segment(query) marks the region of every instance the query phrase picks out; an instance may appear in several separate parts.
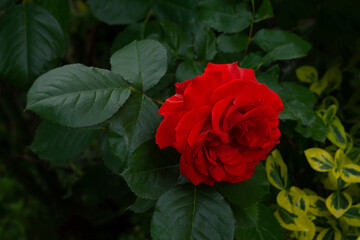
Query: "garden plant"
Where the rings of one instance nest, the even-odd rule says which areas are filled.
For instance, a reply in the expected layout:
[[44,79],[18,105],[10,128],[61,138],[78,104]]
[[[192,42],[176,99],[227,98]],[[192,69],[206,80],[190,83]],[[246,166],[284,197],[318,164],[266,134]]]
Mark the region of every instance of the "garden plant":
[[358,1],[311,0],[75,0],[0,0],[0,239],[134,239],[285,240],[290,239],[313,240],[360,240],[360,18]]

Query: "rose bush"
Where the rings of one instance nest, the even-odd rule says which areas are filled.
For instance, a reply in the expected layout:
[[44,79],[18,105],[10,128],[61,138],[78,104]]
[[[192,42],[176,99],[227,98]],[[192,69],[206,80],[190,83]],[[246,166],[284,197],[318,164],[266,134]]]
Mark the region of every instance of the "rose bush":
[[157,129],[156,142],[161,149],[172,145],[181,154],[180,165],[180,172],[196,185],[203,183],[211,186],[217,181],[223,181],[233,183],[240,182],[250,178],[254,171],[254,167],[262,160],[265,160],[267,154],[279,142],[280,132],[278,128],[278,115],[283,109],[283,105],[279,96],[265,85],[258,83],[252,69],[239,68],[237,63],[229,64],[213,64],[209,63],[203,75],[176,84],[176,94],[165,101],[158,112],[165,118]]

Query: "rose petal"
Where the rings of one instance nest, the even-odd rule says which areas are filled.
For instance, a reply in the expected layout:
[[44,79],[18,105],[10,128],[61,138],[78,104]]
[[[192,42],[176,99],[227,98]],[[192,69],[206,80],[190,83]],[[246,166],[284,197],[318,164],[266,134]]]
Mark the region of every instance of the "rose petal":
[[202,106],[210,105],[209,99],[214,89],[221,85],[221,73],[216,71],[208,71],[200,76],[195,77],[191,82],[186,89],[184,93],[184,98],[185,108],[189,110],[195,108]]
[[211,107],[207,106],[204,106],[185,113],[182,117],[175,129],[176,135],[176,140],[177,150],[181,153],[185,147],[187,143],[187,139],[191,129],[193,128],[193,126],[199,122],[205,121],[206,119],[209,115],[211,111]]
[[211,165],[209,168],[209,170],[211,177],[215,179],[217,181],[222,181],[225,176],[227,175],[222,166],[218,165]]
[[196,170],[191,160],[187,160],[185,159],[185,155],[184,153],[181,157],[180,162],[180,170],[181,174],[188,178],[194,185],[198,185],[198,184],[203,182],[207,182],[209,177],[201,174]]
[[209,162],[205,159],[203,151],[199,151],[197,158],[195,161],[195,166],[199,173],[201,173],[203,175],[207,176],[209,175],[208,170]]
[[178,112],[167,115],[164,119],[160,124],[157,130],[155,137],[156,142],[160,149],[164,148],[168,146],[172,146],[176,148],[176,134],[175,129],[178,124],[180,117],[185,113],[183,112]]
[[165,116],[170,113],[182,111],[184,110],[184,105],[183,96],[177,94],[167,99],[164,103],[160,108],[158,112],[161,115]]
[[212,128],[214,131],[214,132],[218,134],[221,140],[225,143],[229,142],[228,141],[228,133],[220,129],[220,119],[224,111],[232,100],[232,98],[226,98],[221,100],[215,104],[212,110]]
[[[224,167],[225,171],[229,174],[232,175],[239,176],[243,175],[246,171],[247,170],[247,166],[246,162],[243,158],[239,158],[239,155],[237,155],[237,161],[236,159],[237,164],[235,165],[231,165],[225,164]],[[231,161],[234,162],[236,161]]]

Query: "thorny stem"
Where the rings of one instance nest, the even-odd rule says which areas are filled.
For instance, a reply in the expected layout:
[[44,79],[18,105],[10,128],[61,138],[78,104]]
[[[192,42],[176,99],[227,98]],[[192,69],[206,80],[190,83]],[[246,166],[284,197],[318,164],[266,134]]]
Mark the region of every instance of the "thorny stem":
[[252,18],[250,28],[248,40],[248,43],[245,50],[245,55],[246,55],[251,42],[252,42],[252,36],[253,28],[255,21],[255,7],[254,0],[251,0],[252,8]]

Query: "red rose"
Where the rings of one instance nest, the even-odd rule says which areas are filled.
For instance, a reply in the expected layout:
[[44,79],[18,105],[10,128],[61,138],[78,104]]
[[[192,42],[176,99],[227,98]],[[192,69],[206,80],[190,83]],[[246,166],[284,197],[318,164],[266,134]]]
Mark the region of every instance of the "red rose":
[[158,113],[165,117],[156,131],[156,142],[160,148],[171,146],[175,147],[181,154],[180,165],[180,172],[196,185],[200,183],[211,185],[216,181],[223,181],[233,183],[240,182],[250,178],[254,171],[254,167],[258,164],[260,160],[264,160],[271,149],[279,142],[280,132],[278,128],[278,115],[283,109],[283,105],[279,96],[265,85],[257,82],[253,70],[238,68],[237,63],[229,64],[213,64],[209,63],[203,75],[199,76],[181,83],[176,83],[176,94],[165,101]]

